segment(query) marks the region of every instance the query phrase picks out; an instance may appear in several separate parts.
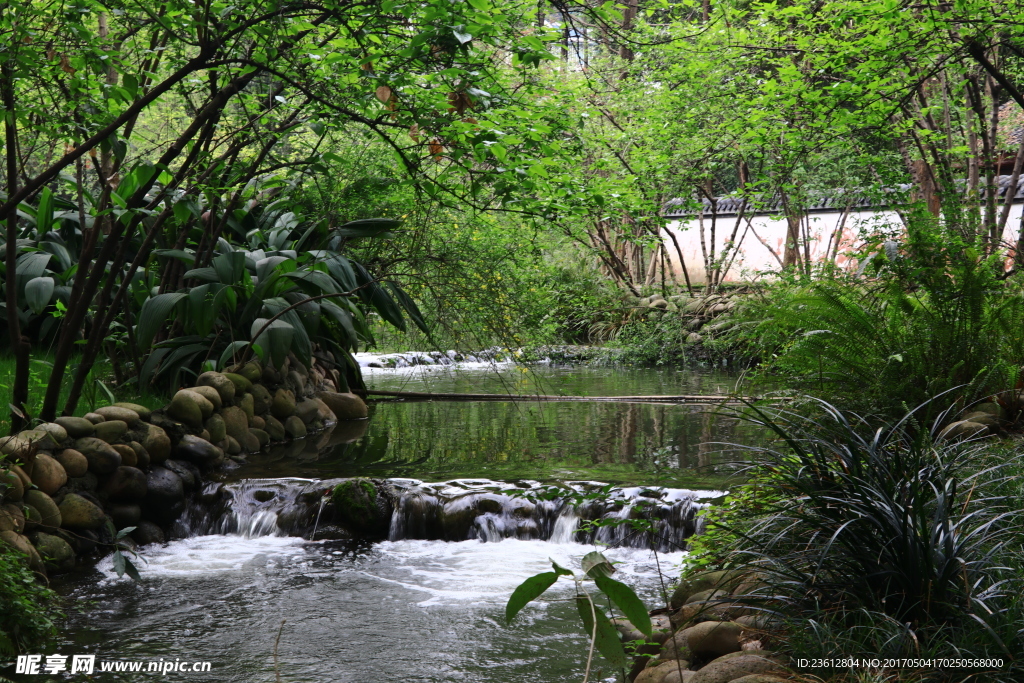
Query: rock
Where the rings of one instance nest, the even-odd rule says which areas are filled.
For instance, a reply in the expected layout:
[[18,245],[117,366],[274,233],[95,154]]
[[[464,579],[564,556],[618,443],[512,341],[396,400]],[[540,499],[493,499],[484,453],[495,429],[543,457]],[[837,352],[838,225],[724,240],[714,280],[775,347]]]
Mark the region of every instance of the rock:
[[236,373],[247,379],[251,384],[255,385],[262,377],[263,369],[258,361],[250,361],[240,368],[236,369]]
[[123,465],[134,467],[138,464],[136,452],[130,445],[124,444],[112,444],[112,448],[118,452],[121,456]]
[[658,656],[660,660],[684,660],[690,663],[694,658],[694,654],[689,647],[687,633],[688,629],[678,631],[664,642]]
[[143,421],[148,421],[151,417],[152,411],[147,407],[140,404],[124,402],[113,403],[113,407],[124,408],[134,411]]
[[234,399],[236,392],[235,385],[227,378],[223,374],[215,372],[205,372],[198,376],[196,384],[204,386],[209,386],[215,389],[220,395],[223,406],[231,405]]
[[141,545],[147,545],[153,543],[165,543],[165,537],[163,532],[160,527],[152,522],[146,520],[142,520],[136,525],[136,529],[130,534],[135,541]]
[[16,465],[10,465],[8,469],[19,477],[23,484],[26,491],[33,486],[30,478],[20,466]]
[[689,663],[684,660],[669,660],[649,667],[640,672],[633,683],[688,683],[696,672],[687,669]]
[[323,400],[319,398],[315,398],[310,400],[312,400],[316,402],[318,406],[318,419],[325,423],[333,424],[333,423],[337,422],[337,418],[335,414]]
[[285,439],[286,435],[283,423],[273,416],[268,414],[265,419],[265,430],[273,441],[282,441]]
[[68,483],[65,488],[64,492],[76,492],[74,493],[85,492],[94,493],[98,488],[98,478],[93,472],[88,472],[81,477],[69,478]]
[[729,683],[792,683],[792,679],[769,674],[751,674],[734,679]]
[[1001,425],[1002,421],[989,413],[977,411],[968,413],[963,416],[963,421],[971,422],[983,425],[989,429],[989,432],[997,432]]
[[139,469],[146,470],[150,467],[151,459],[149,453],[141,443],[137,441],[133,441],[129,444],[136,456],[136,465]]
[[25,531],[26,521],[25,516],[20,503],[17,505],[9,503],[3,505],[1,509],[5,511],[10,518],[14,526],[14,531],[21,533]]
[[29,471],[32,483],[45,493],[51,495],[66,484],[68,476],[66,472],[59,462],[45,453],[38,453],[26,467]]
[[699,670],[689,683],[727,683],[752,674],[776,674],[785,673],[785,669],[771,659],[758,655],[752,654],[723,661],[710,663]]
[[69,437],[76,439],[94,435],[94,424],[85,418],[79,417],[62,416],[55,419],[55,423],[63,427],[66,431]]
[[247,424],[251,422],[255,414],[254,409],[254,400],[251,393],[245,393],[236,401],[238,405],[246,415],[247,420]]
[[94,412],[88,412],[83,417],[91,422],[95,425],[104,421],[104,418],[100,415]]
[[953,423],[947,426],[939,433],[938,440],[943,441],[956,441],[978,439],[988,435],[990,429],[984,425],[970,421],[962,420]]
[[231,381],[235,388],[235,392],[236,396],[244,393],[250,391],[252,384],[250,380],[240,374],[232,373],[222,373],[224,377]]
[[258,441],[260,449],[266,446],[270,442],[270,438],[269,434],[265,431],[260,429],[254,428],[250,428],[249,431]]
[[167,460],[164,466],[179,476],[185,491],[187,492],[195,489],[202,478],[199,468],[190,462],[183,460]]
[[220,410],[224,405],[223,400],[219,392],[214,387],[203,385],[199,385],[187,389],[202,396],[211,403],[215,411]]
[[296,416],[307,426],[311,424],[319,417],[320,405],[316,400],[304,399],[296,404]]
[[33,445],[38,450],[50,451],[56,447],[57,443],[54,438],[49,432],[43,430],[33,429],[20,432],[17,436]]
[[154,467],[147,475],[147,491],[143,505],[144,514],[148,519],[163,525],[168,525],[174,522],[184,509],[184,490],[181,478],[170,470],[164,467]]
[[147,492],[146,475],[142,471],[134,467],[126,466],[120,466],[101,487],[101,492],[107,496],[110,500],[126,502],[135,502],[143,499]]
[[261,384],[254,384],[250,392],[253,397],[254,404],[253,408],[256,415],[262,415],[270,410],[272,397],[268,389]]
[[117,420],[122,421],[134,429],[141,421],[140,416],[135,410],[112,405],[96,409],[95,412],[104,417],[105,421]]
[[120,420],[109,420],[95,425],[95,437],[110,444],[119,441],[128,430],[128,424]]
[[56,459],[64,469],[68,477],[79,477],[84,476],[88,468],[88,461],[83,454],[76,450],[72,449],[65,449],[56,455]]
[[751,656],[758,656],[770,659],[780,665],[784,666],[789,659],[785,656],[775,652],[757,649],[747,649],[729,653],[707,663],[709,664],[732,660],[740,657]]
[[317,398],[321,399],[334,414],[339,421],[346,420],[365,419],[368,415],[368,409],[365,403],[360,397],[350,393],[341,393],[325,391],[317,392]]
[[273,366],[269,364],[263,368],[262,381],[268,384],[275,385],[279,384],[282,379],[280,373]]
[[[694,655],[703,659],[715,659],[729,653],[741,650],[739,639],[743,627],[733,622],[724,622],[706,621],[685,629],[687,636],[687,642]],[[749,673],[761,673],[756,670]]]
[[694,331],[689,333],[686,338],[685,341],[686,344],[700,344],[703,340],[703,336],[698,332]]
[[241,446],[237,440],[231,436],[227,436],[225,439],[226,446],[224,449],[228,454],[232,455],[236,455],[242,452]]
[[141,517],[141,508],[138,504],[124,503],[118,503],[108,506],[107,510],[114,524],[115,528],[119,531],[127,527],[136,526],[139,524]]
[[53,529],[62,527],[62,515],[57,505],[49,495],[39,490],[31,490],[26,492],[24,500],[25,504],[32,506],[38,513],[40,517],[38,521],[41,526]]
[[1005,409],[997,403],[993,402],[983,402],[975,405],[971,407],[973,412],[978,412],[987,414],[998,421],[1004,421],[1006,417]]
[[11,514],[6,510],[0,507],[0,531],[12,531],[19,530],[18,523]]
[[60,537],[42,532],[37,532],[30,537],[48,572],[57,573],[69,571],[74,568],[76,559],[75,552],[71,545]]
[[270,409],[271,414],[276,418],[280,420],[284,420],[294,414],[296,405],[295,397],[292,392],[283,388],[279,388],[275,393],[272,399]]
[[256,429],[265,430],[266,423],[265,419],[257,415],[250,420],[250,427]]
[[708,572],[700,572],[682,578],[679,585],[674,591],[670,601],[671,608],[676,609],[682,606],[691,595],[698,592],[716,588],[730,591],[740,583],[749,572],[737,570],[719,570]]
[[24,460],[33,449],[32,445],[27,441],[16,436],[8,436],[4,437],[0,437],[0,454],[8,455],[15,459]]
[[6,501],[21,501],[24,494],[25,486],[20,477],[14,472],[10,470],[4,470],[0,472],[0,493],[2,493],[2,499]]
[[304,396],[306,387],[306,378],[301,374],[294,370],[290,370],[286,375],[284,382],[285,386],[289,387],[294,393],[298,397]]
[[88,530],[94,530],[100,528],[105,520],[105,515],[102,509],[79,494],[71,493],[65,495],[59,507],[63,528],[75,530],[81,529]]
[[286,434],[291,438],[295,439],[305,437],[307,433],[307,430],[305,425],[297,415],[294,415],[287,418],[284,422],[284,429]]
[[25,531],[30,532],[36,530],[42,523],[42,517],[40,512],[35,507],[30,504],[23,502],[21,505],[25,518]]
[[387,537],[391,515],[390,506],[380,493],[373,481],[363,478],[353,478],[340,483],[332,490],[331,497],[335,520],[355,536],[370,539]]
[[249,453],[255,453],[260,451],[261,445],[258,437],[247,430],[241,437],[236,439],[240,447],[242,452]]
[[214,414],[205,422],[205,428],[209,433],[211,442],[218,443],[223,440],[227,434],[224,420],[220,414]]
[[717,589],[709,589],[692,594],[686,600],[686,604],[697,602],[704,602],[721,600],[729,596],[729,592],[727,590]]
[[4,531],[0,533],[0,541],[5,542],[21,553],[27,556],[27,563],[29,567],[38,572],[45,573],[45,567],[38,553],[35,548],[26,537],[12,531]]
[[95,437],[84,437],[75,441],[75,449],[82,453],[87,459],[90,471],[98,475],[109,474],[122,464],[120,454],[104,441]]
[[751,608],[740,603],[721,602],[722,601],[697,601],[687,603],[670,617],[674,626],[682,628],[706,621],[730,621],[740,616],[751,613]]
[[148,431],[141,441],[142,445],[148,453],[152,464],[159,464],[166,460],[170,455],[171,451],[171,444],[170,439],[166,432],[161,428],[155,425],[148,425]]
[[213,403],[201,394],[189,389],[183,389],[175,394],[184,394],[190,400],[200,409],[202,420],[209,418],[214,413],[215,407]]
[[204,439],[191,435],[184,435],[174,450],[176,458],[183,459],[203,467],[211,467],[222,461],[224,457],[223,451]]
[[48,423],[43,423],[36,426],[35,430],[43,431],[48,433],[57,445],[61,444],[66,441],[69,435],[66,429],[58,423],[52,422]]
[[199,398],[212,408],[212,404],[197,393],[184,390],[179,390],[174,396],[166,409],[167,414],[173,418],[193,428],[201,428],[203,419],[203,411],[198,402]]
[[227,435],[239,440],[247,433],[249,428],[248,419],[244,411],[240,407],[234,406],[223,408],[221,415],[224,422]]

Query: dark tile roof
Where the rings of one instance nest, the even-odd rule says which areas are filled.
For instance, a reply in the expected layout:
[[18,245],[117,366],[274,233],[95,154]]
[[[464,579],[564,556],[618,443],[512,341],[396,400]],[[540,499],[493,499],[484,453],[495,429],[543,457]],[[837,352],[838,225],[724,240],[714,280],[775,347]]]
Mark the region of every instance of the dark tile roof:
[[[902,205],[907,201],[911,188],[910,184],[903,184],[896,187],[869,194],[865,193],[851,194],[843,190],[837,190],[833,193],[821,195],[804,209],[811,213],[840,212],[846,210],[847,206],[855,210],[874,209],[883,209]],[[747,215],[782,215],[784,211],[782,201],[777,196],[766,199],[760,198],[749,200],[733,196],[726,196],[717,199],[717,217],[736,216],[745,203]],[[678,198],[667,201],[663,207],[663,216],[669,218],[695,217],[698,212],[691,200]],[[997,179],[997,199],[1002,200],[1007,192],[1010,182],[1010,175],[999,175]],[[1013,202],[1024,201],[1024,175],[1021,176]],[[712,213],[711,201],[705,198],[702,203],[702,209],[706,217]]]

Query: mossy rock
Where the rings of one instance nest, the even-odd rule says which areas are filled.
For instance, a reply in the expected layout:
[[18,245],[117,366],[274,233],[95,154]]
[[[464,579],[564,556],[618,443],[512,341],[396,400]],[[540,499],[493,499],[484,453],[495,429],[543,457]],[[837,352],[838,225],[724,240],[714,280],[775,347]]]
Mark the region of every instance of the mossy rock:
[[261,380],[263,372],[263,370],[258,361],[250,361],[243,366],[234,370],[235,373],[247,379],[251,384],[255,384]]
[[252,387],[252,382],[242,375],[234,373],[222,373],[224,377],[231,381],[233,385],[234,383],[236,396],[240,394],[250,391]]
[[134,411],[143,421],[147,421],[151,418],[152,411],[151,409],[140,404],[127,402],[119,402],[113,404],[114,407],[125,408]]
[[702,572],[683,577],[672,595],[670,602],[672,608],[677,609],[687,602],[689,597],[700,592],[715,589],[724,590],[730,592],[738,585],[749,572],[737,570],[717,570],[719,571]]
[[77,439],[94,435],[95,429],[93,423],[85,418],[79,417],[62,416],[55,419],[55,423],[63,427],[71,438]]
[[217,390],[221,397],[223,405],[230,405],[235,397],[236,391],[234,383],[222,374],[215,372],[206,372],[199,375],[196,383],[199,385],[210,386]]
[[386,539],[390,524],[390,504],[386,496],[382,495],[373,481],[365,478],[354,478],[342,482],[335,487],[331,495],[331,502],[334,508],[336,521],[357,537],[376,539]]

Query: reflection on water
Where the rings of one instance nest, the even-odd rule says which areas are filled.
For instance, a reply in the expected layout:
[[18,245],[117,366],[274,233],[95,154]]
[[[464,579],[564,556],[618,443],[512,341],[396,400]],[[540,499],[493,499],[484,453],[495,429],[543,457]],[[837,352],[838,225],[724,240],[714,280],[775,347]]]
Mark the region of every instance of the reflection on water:
[[[323,453],[307,452],[296,459],[277,452],[251,457],[245,476],[301,476],[317,478],[344,476],[403,476],[431,480],[459,477],[484,477],[496,479],[593,479],[620,484],[644,483],[686,487],[717,487],[744,453],[725,443],[753,443],[760,433],[725,410],[708,405],[686,405],[565,402],[421,402],[377,401],[363,437]],[[736,377],[725,372],[665,370],[628,370],[604,368],[532,369],[509,367],[496,371],[454,371],[440,366],[399,370],[364,370],[371,389],[462,393],[557,394],[575,396],[621,396],[699,394],[722,395],[732,392]]]

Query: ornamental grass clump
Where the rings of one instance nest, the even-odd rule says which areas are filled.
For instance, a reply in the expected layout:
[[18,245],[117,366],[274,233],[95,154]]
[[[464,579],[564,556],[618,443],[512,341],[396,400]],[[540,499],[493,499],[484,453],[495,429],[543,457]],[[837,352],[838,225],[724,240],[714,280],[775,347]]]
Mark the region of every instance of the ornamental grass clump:
[[754,518],[737,522],[731,530],[737,540],[721,560],[756,570],[766,581],[758,596],[759,605],[792,621],[795,647],[808,647],[818,652],[835,651],[840,640],[846,655],[887,653],[891,656],[920,657],[926,652],[1001,657],[1008,663],[1024,650],[1019,620],[1022,587],[1019,566],[1024,531],[1019,494],[1020,456],[979,442],[939,442],[934,431],[917,424],[915,410],[894,423],[876,427],[823,401],[811,401],[819,407],[811,417],[780,409],[771,413],[753,406],[751,420],[776,435],[776,443],[755,449],[758,487],[770,486],[773,493]]

